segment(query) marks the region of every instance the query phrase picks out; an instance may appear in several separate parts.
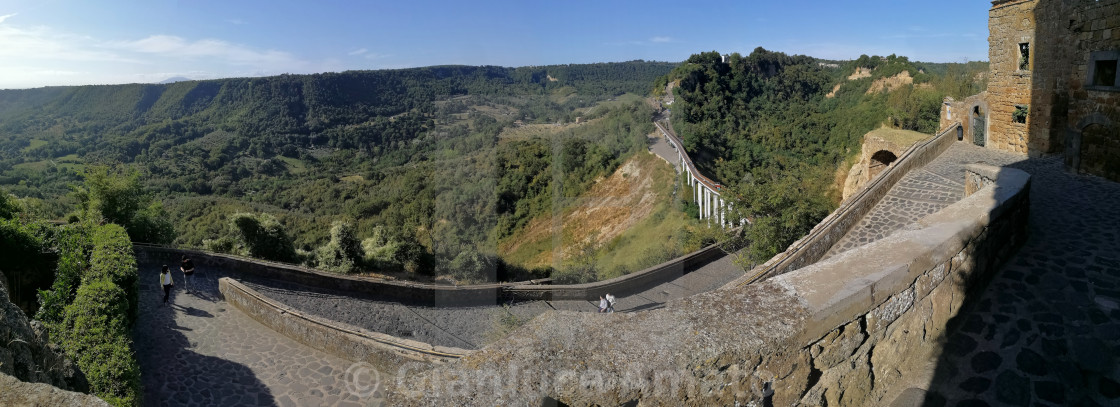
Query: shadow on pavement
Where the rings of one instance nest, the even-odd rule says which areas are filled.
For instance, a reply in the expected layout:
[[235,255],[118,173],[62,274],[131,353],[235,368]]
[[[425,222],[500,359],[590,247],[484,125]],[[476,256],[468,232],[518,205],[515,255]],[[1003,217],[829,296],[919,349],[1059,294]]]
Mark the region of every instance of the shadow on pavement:
[[1026,160],[1009,166],[1032,174],[1029,239],[992,278],[990,285],[967,296],[965,309],[952,320],[925,399],[924,406],[1081,405],[1117,405],[1120,401],[1120,260],[1120,183],[1065,172],[1058,157]]
[[[221,405],[270,406],[278,404],[270,391],[247,366],[224,359],[195,352],[199,341],[215,333],[204,329],[196,329],[179,324],[182,318],[196,318],[215,319],[212,313],[191,305],[183,305],[185,298],[194,295],[197,300],[213,304],[217,288],[201,287],[188,294],[178,290],[172,290],[170,305],[162,305],[162,289],[158,286],[157,273],[141,279],[140,292],[140,313],[137,324],[133,331],[134,346],[141,369],[144,395],[143,404],[149,406],[200,406]],[[148,268],[142,267],[140,271],[143,277]]]

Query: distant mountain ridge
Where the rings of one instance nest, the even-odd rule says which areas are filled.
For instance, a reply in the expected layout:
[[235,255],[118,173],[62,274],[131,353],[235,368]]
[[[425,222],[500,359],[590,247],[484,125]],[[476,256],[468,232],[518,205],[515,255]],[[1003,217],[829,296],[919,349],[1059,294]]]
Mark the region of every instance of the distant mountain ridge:
[[189,81],[193,79],[181,76],[174,76],[176,77],[171,77],[157,83],[160,84],[169,84],[178,82]]

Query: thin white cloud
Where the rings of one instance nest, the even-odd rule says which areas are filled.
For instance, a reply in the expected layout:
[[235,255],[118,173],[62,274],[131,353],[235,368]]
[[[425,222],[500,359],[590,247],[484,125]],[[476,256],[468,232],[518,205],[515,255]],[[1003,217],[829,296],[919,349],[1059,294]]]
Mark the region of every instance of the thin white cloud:
[[604,45],[611,46],[647,46],[682,42],[672,37],[664,36],[655,36],[645,40],[633,40],[623,41],[605,42]]
[[158,82],[173,76],[183,76],[199,79],[223,77],[273,75],[283,73],[303,73],[322,70],[321,64],[303,60],[287,52],[263,49],[212,38],[192,40],[172,35],[153,35],[135,40],[113,41],[58,30],[44,26],[24,26],[13,23],[10,14],[0,17],[0,88],[22,88],[49,85],[63,85]]
[[1,16],[0,17],[0,23],[2,23],[7,19],[14,16],[18,15],[18,13],[11,13],[13,14],[9,14]]
[[235,19],[228,19],[224,21],[226,22],[235,25],[243,25],[248,24],[247,22],[241,19]]
[[57,32],[46,27],[23,28],[4,23],[0,28],[0,56],[12,60],[108,61],[119,62],[138,62],[115,53],[96,49],[96,42],[84,37]]
[[186,59],[203,58],[216,58],[224,62],[233,64],[268,65],[277,66],[298,65],[302,62],[287,52],[271,50],[260,51],[241,45],[217,39],[206,39],[190,41],[177,36],[165,35],[155,35],[139,40],[107,43],[107,47],[123,50],[148,54],[154,54],[169,58],[182,58]]
[[348,55],[353,56],[361,55],[367,53],[369,49],[365,48],[361,48],[356,50],[355,50],[348,53]]

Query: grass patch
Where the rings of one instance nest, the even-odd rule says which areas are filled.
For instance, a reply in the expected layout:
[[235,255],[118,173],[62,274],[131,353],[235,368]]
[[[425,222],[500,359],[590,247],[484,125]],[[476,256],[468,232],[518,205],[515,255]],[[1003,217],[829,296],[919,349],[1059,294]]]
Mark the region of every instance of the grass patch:
[[282,156],[278,156],[278,158],[284,162],[287,169],[291,174],[302,174],[307,172],[307,167],[305,163],[301,160],[294,158]]
[[35,139],[31,139],[28,146],[23,148],[21,151],[24,153],[28,153],[30,151],[48,144],[47,140]]
[[[679,210],[674,210],[668,202],[657,207],[651,216],[628,230],[605,247],[598,256],[596,263],[602,278],[611,278],[626,274],[621,271],[634,272],[660,263],[676,256],[673,254],[685,252],[684,242],[676,241],[677,232],[696,222]],[[669,258],[662,258],[667,254]]]

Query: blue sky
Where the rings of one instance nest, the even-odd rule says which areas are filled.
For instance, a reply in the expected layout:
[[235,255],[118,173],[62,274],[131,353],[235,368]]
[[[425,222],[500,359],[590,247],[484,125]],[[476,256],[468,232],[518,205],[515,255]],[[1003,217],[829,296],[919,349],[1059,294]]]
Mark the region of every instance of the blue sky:
[[196,79],[456,64],[514,66],[646,60],[682,61],[694,53],[713,50],[747,54],[756,47],[833,59],[853,59],[862,54],[901,54],[920,61],[951,62],[987,59],[987,10],[991,3],[977,0],[909,1],[640,1],[437,1],[409,0],[389,2],[186,0],[106,1],[0,0],[0,88],[22,88],[55,85],[157,82],[177,75]]

